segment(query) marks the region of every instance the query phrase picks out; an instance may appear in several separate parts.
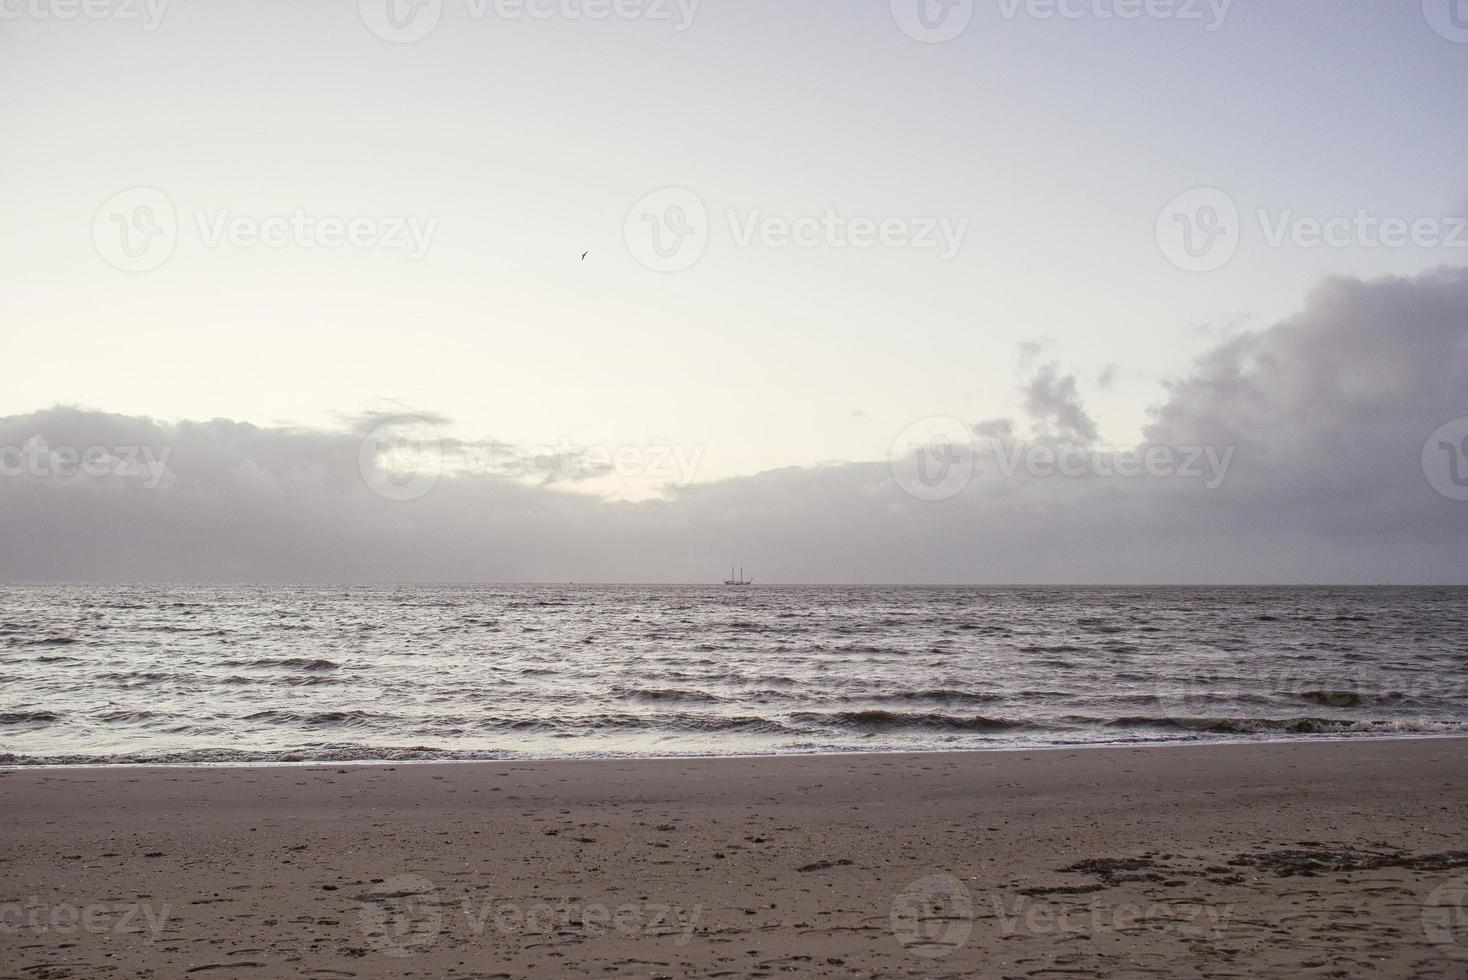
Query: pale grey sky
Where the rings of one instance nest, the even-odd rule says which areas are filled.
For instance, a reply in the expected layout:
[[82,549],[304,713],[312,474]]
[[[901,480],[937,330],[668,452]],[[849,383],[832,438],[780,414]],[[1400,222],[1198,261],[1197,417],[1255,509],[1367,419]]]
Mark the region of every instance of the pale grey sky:
[[[775,469],[750,476],[698,482],[653,501],[611,503],[561,489],[585,475],[624,465],[678,467],[678,457],[529,459],[490,445],[434,444],[443,467],[387,469],[361,440],[381,420],[359,417],[352,432],[256,427],[226,420],[174,423],[60,408],[0,420],[0,579],[207,581],[718,581],[736,555],[759,582],[1182,583],[1466,583],[1468,526],[1468,271],[1460,266],[1409,278],[1327,280],[1289,319],[1215,344],[1170,390],[1136,455],[1084,452],[1087,411],[1079,392],[1041,356],[1030,358],[1024,411],[986,422],[963,456],[926,474],[902,463],[858,462]],[[1037,443],[1011,437],[1031,425],[1046,434]]]
[[[339,417],[394,404],[442,413],[463,437],[533,444],[673,442],[703,447],[708,478],[834,459],[882,459],[902,427],[925,415],[1002,416],[1016,405],[1015,346],[1042,337],[1077,377],[1104,438],[1135,441],[1167,375],[1183,370],[1220,324],[1269,322],[1298,307],[1322,275],[1406,273],[1468,256],[1467,247],[1271,247],[1253,212],[1440,218],[1464,210],[1468,129],[1460,125],[1468,46],[1438,35],[1418,3],[1238,0],[1225,8],[1179,4],[1173,17],[1107,18],[1112,0],[1071,0],[1069,17],[1042,18],[1044,3],[976,2],[967,30],[941,45],[909,38],[887,4],[707,0],[693,7],[626,0],[634,18],[585,19],[578,0],[546,0],[547,18],[509,18],[474,0],[443,0],[435,29],[415,43],[388,43],[367,28],[385,3],[103,4],[104,19],[57,19],[66,0],[5,0],[0,32],[0,192],[0,327],[9,364],[0,412],[13,415],[60,403],[154,416],[329,426]],[[820,216],[831,208],[844,218],[940,218],[968,224],[956,256],[921,248],[739,247],[735,232],[752,218]],[[1208,185],[1227,191],[1244,215],[1239,254],[1217,272],[1185,273],[1167,262],[1153,232],[1161,208],[1179,192]],[[425,250],[208,244],[217,221],[289,215],[298,208],[311,219],[369,216],[388,240],[396,218],[432,228]],[[694,190],[709,209],[708,248],[690,270],[663,274],[643,268],[623,240],[624,217],[640,197],[669,185]],[[178,240],[169,260],[149,272],[123,272],[104,261],[93,241],[93,217],[112,196],[137,186],[161,189],[177,212]]]
[[[1200,354],[1296,314],[1327,276],[1381,277],[1468,264],[1468,128],[1461,125],[1468,47],[1462,0],[1375,1],[885,0],[861,5],[780,0],[499,0],[375,0],[312,6],[269,0],[229,7],[189,0],[0,0],[0,255],[1,418],[66,405],[171,423],[221,418],[283,431],[348,432],[363,415],[414,411],[435,418],[438,436],[532,460],[546,453],[681,450],[695,484],[835,461],[885,462],[900,434],[934,416],[972,422],[1011,417],[1023,437],[1037,396],[1083,404],[1088,437],[1103,445],[1135,445]],[[632,501],[662,494],[667,474],[613,466],[609,475],[558,482],[579,492]],[[695,247],[662,257],[650,246],[693,215]],[[498,462],[489,470],[512,476],[546,468]]]

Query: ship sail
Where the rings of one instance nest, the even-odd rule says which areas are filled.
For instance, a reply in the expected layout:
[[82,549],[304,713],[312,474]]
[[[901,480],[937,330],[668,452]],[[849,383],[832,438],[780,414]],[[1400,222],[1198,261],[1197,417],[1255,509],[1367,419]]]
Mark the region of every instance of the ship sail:
[[741,562],[737,567],[738,569],[736,576],[735,566],[731,564],[731,568],[730,577],[722,583],[726,585],[741,586],[746,586],[752,584],[752,580],[745,578],[744,571],[744,567]]

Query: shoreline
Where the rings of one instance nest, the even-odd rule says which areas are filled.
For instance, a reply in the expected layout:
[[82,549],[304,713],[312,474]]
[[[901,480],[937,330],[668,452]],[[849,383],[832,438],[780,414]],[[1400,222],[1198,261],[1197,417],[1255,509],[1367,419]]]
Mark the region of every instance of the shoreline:
[[10,767],[0,774],[0,977],[194,976],[396,976],[443,977],[611,975],[1043,976],[1057,971],[1088,974],[1461,976],[1468,967],[1468,925],[1454,905],[1468,890],[1468,754],[1444,737],[1221,743],[1031,749],[736,757],[247,766]]
[[786,752],[706,753],[655,755],[646,754],[467,757],[463,758],[335,758],[288,760],[204,760],[52,763],[24,763],[0,762],[0,772],[99,770],[289,768],[332,765],[373,766],[532,764],[656,761],[754,760],[796,758],[835,758],[902,755],[913,756],[1122,749],[1179,748],[1369,742],[1468,740],[1468,732],[1415,732],[1393,733],[1360,732],[1248,737],[1235,735],[1216,739],[1171,739],[1101,742],[1049,743],[1023,746],[1003,745],[988,747],[801,750]]

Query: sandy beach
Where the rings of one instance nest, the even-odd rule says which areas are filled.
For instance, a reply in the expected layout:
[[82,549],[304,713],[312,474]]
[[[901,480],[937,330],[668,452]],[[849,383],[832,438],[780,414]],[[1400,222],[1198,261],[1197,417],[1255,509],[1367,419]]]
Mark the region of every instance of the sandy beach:
[[1468,805],[1468,754],[1461,739],[1428,739],[901,755],[420,765],[319,765],[264,768],[37,769],[0,772],[0,977],[204,977],[837,976],[1468,976]]

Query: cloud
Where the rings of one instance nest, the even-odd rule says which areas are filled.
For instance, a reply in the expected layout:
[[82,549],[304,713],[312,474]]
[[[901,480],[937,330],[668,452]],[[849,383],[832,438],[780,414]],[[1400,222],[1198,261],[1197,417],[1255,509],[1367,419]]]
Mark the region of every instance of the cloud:
[[[1036,420],[1036,446],[1096,452],[1075,476],[1048,475],[1014,464],[1021,443],[1007,419],[976,423],[971,479],[947,499],[923,500],[907,492],[887,460],[794,467],[672,490],[664,500],[608,502],[558,489],[556,473],[597,472],[604,460],[575,450],[553,467],[526,450],[491,441],[440,440],[441,469],[430,491],[412,500],[390,499],[377,491],[391,455],[363,442],[394,415],[348,419],[338,431],[256,426],[227,420],[169,422],[61,407],[0,420],[0,577],[10,580],[293,581],[714,581],[736,557],[761,581],[870,582],[1128,582],[1465,581],[1468,505],[1437,494],[1423,473],[1422,446],[1438,425],[1468,414],[1468,270],[1442,269],[1411,278],[1333,279],[1320,284],[1297,314],[1267,329],[1223,337],[1183,376],[1168,383],[1135,450],[1232,449],[1226,480],[1214,489],[1187,476],[1122,476],[1096,470],[1118,458],[1095,450],[1096,432],[1070,376],[1032,350],[1023,401]],[[78,461],[57,471],[57,451],[74,450]],[[451,422],[419,413],[430,431]],[[397,462],[419,465],[420,445]]]
[[985,438],[1004,440],[1012,440],[1014,433],[1014,421],[1010,418],[996,418],[979,421],[972,426],[974,434]]
[[1025,411],[1032,419],[1038,437],[1078,446],[1092,445],[1098,438],[1097,426],[1081,405],[1075,375],[1060,375],[1057,362],[1049,361],[1038,365],[1023,389]]
[[[1044,357],[1050,343],[1045,340],[1026,341],[1019,345],[1019,358],[1021,407],[1029,422],[1032,438],[1061,445],[1083,447],[1094,444],[1099,436],[1096,424],[1083,407],[1075,375],[1062,373],[1057,359]],[[980,425],[1001,424],[1007,420],[991,420]],[[1105,370],[1114,371],[1114,365]]]
[[1421,456],[1424,441],[1442,422],[1468,415],[1468,270],[1442,269],[1414,278],[1390,278],[1368,282],[1344,278],[1331,279],[1316,288],[1301,312],[1265,331],[1234,336],[1205,354],[1187,377],[1170,383],[1145,437],[1152,442],[1234,445],[1247,463],[1228,497],[1229,504],[1274,527],[1331,529],[1354,534],[1377,534],[1397,541],[1441,533],[1459,536],[1468,512],[1460,508],[1442,509],[1424,481]]

